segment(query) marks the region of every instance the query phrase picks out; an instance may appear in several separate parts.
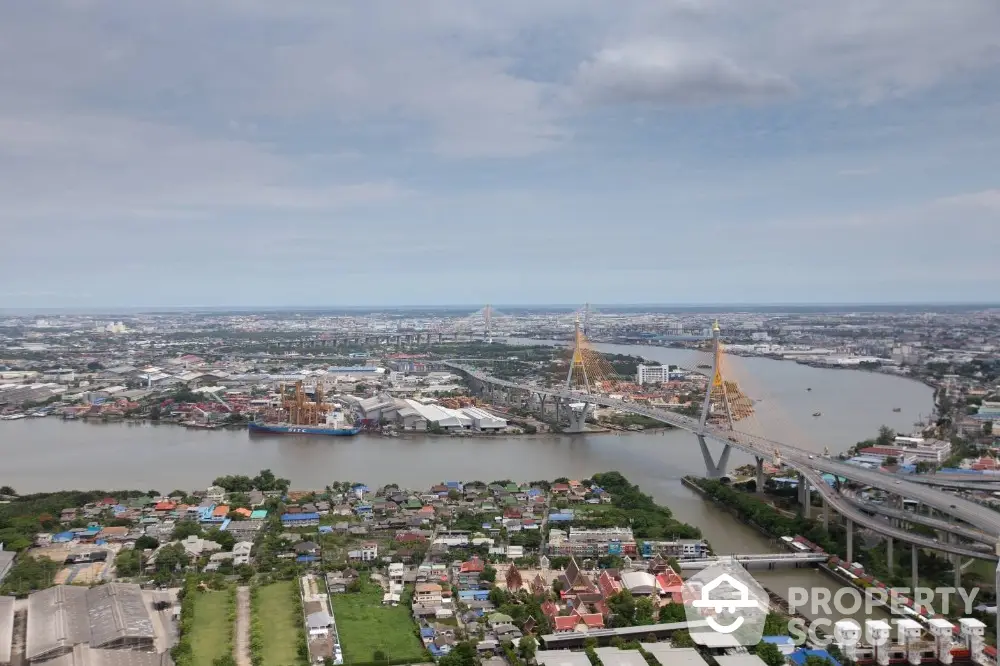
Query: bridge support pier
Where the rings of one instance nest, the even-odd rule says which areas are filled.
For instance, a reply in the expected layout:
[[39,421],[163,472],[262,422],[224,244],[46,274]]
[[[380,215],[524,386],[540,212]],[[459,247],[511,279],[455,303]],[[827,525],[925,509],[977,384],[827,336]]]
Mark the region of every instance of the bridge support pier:
[[764,459],[760,457],[756,457],[756,474],[755,476],[756,492],[763,495],[765,482],[763,467]]
[[799,473],[799,482],[798,486],[799,496],[799,500],[803,517],[807,520],[810,518],[811,500],[811,493],[808,479],[803,475]]
[[586,432],[586,419],[594,406],[585,403],[583,409],[577,410],[571,407],[567,409],[569,421],[569,426],[566,432],[571,433],[581,433]]
[[918,573],[919,559],[919,547],[915,544],[911,544],[911,578],[912,580],[911,589],[915,589],[918,587],[919,577]]
[[726,443],[717,463],[714,459],[703,435],[696,435],[698,439],[701,451],[706,467],[706,476],[709,478],[721,478],[726,472],[731,451],[731,446]]
[[886,542],[887,562],[887,569],[890,574],[892,574],[894,569],[894,560],[893,545],[894,541],[892,537],[888,537]]
[[825,531],[829,532],[829,527],[830,509],[829,504],[824,497],[822,500],[822,504],[823,514],[822,512],[823,527]]
[[853,562],[853,545],[854,523],[850,518],[846,518],[846,538],[847,556],[848,566]]

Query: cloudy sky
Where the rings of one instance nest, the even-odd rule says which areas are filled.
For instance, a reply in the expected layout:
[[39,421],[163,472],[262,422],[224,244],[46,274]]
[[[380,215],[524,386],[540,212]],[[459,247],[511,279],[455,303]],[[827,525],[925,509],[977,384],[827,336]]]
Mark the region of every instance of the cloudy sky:
[[159,2],[13,0],[4,4],[0,33],[0,307],[542,303],[774,303],[998,300],[1000,262],[1000,4],[994,0],[841,0],[837,2],[770,0],[358,0],[174,0]]

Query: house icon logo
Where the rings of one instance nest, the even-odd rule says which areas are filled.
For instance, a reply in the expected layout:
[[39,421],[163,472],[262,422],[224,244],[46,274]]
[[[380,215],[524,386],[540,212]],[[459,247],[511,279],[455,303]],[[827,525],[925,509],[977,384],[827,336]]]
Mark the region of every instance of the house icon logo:
[[711,565],[686,581],[684,593],[686,614],[692,639],[702,645],[720,647],[742,645],[756,645],[761,639],[769,606],[768,595],[761,585],[734,559],[725,558]]

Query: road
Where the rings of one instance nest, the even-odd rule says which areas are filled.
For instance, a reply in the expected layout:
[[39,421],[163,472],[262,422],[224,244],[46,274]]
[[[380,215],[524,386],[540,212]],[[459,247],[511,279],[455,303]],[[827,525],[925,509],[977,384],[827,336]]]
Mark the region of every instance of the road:
[[236,626],[234,646],[234,656],[237,666],[251,666],[250,652],[249,648],[250,638],[250,589],[246,586],[237,587],[236,601]]
[[854,492],[843,490],[842,494],[852,503],[866,513],[876,514],[908,522],[927,526],[937,530],[949,531],[971,541],[978,542],[987,546],[992,550],[995,540],[989,535],[980,531],[942,519],[923,515],[914,511],[892,508],[882,504],[860,499]]
[[[762,437],[710,425],[703,426],[695,419],[673,412],[604,396],[575,391],[527,386],[499,379],[462,364],[444,361],[443,365],[485,383],[497,386],[557,397],[570,401],[601,405],[648,417],[714,440],[768,461],[777,461],[809,477],[811,485],[843,515],[862,524],[869,522],[865,514],[848,503],[814,472],[820,472],[848,479],[889,493],[918,501],[964,522],[996,539],[1000,539],[1000,513],[986,510],[977,503],[945,493],[929,485],[923,485],[880,471],[868,469],[816,454],[789,444],[778,442]],[[879,525],[871,528],[885,535],[932,548],[985,559],[983,552],[942,544],[895,528],[887,529]],[[996,561],[996,554],[988,557]]]

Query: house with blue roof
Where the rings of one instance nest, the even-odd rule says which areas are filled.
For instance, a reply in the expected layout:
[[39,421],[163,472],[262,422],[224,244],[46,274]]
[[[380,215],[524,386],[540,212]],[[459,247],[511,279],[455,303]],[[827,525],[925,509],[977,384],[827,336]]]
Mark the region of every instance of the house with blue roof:
[[290,527],[318,526],[320,518],[318,513],[312,513],[283,514],[280,519],[283,526]]
[[791,637],[778,635],[779,636],[765,636],[761,638],[762,642],[774,644],[785,656],[792,654],[796,648],[795,642]]
[[489,598],[489,590],[459,590],[458,595],[461,602],[467,603],[471,601],[487,601]]
[[813,649],[801,648],[791,653],[788,657],[790,661],[798,666],[804,666],[808,657],[817,657],[822,659],[826,659],[831,666],[841,666],[840,662],[833,658],[827,650],[819,649]]

